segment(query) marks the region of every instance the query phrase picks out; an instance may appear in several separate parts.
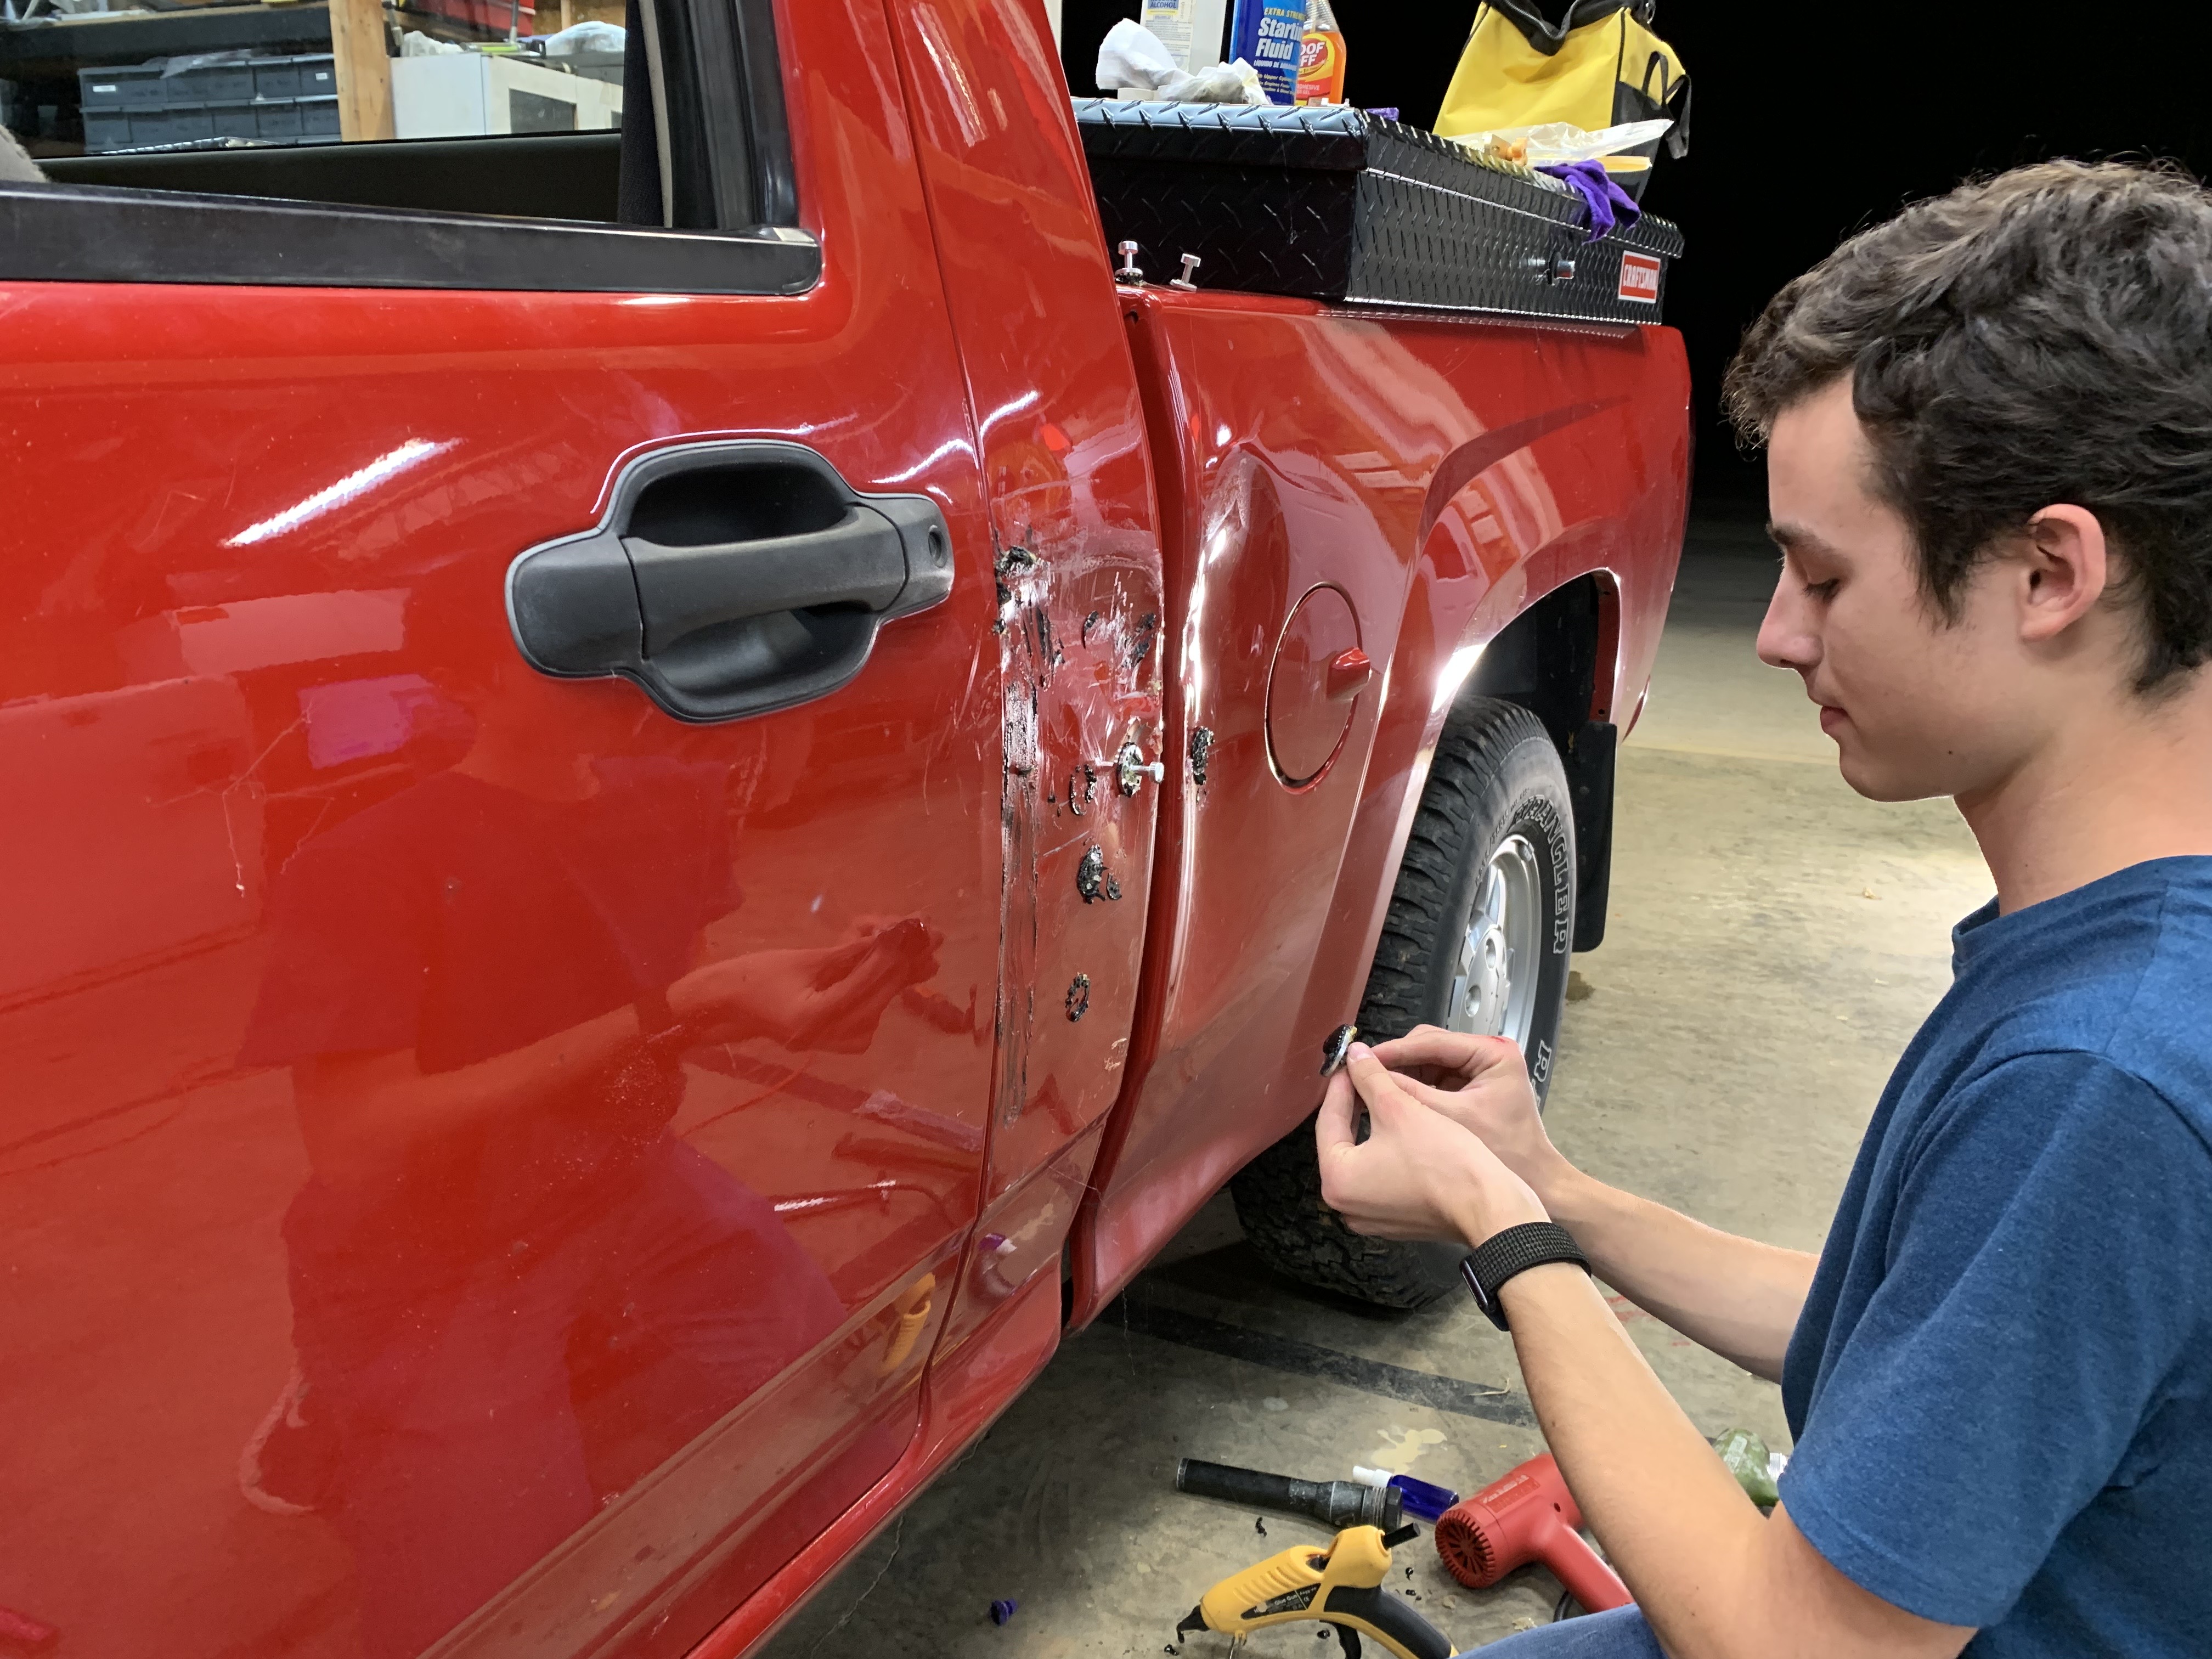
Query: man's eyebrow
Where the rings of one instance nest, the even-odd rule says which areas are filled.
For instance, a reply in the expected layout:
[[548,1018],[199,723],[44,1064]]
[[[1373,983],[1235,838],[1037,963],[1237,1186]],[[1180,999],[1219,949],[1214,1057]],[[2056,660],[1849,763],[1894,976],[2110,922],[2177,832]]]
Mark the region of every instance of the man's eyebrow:
[[1768,523],[1765,531],[1770,539],[1786,553],[1833,554],[1835,550],[1819,535],[1805,526],[1785,521]]

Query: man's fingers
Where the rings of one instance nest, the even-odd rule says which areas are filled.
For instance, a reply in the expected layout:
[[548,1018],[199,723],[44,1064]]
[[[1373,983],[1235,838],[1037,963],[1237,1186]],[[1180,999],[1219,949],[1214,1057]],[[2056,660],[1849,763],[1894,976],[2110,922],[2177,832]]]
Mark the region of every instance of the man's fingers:
[[1374,1046],[1378,1055],[1392,1069],[1401,1070],[1412,1066],[1438,1066],[1462,1071],[1478,1062],[1482,1045],[1488,1040],[1468,1034],[1425,1024],[1400,1037],[1389,1039]]
[[1420,1104],[1450,1116],[1463,1104],[1457,1091],[1434,1087],[1417,1079],[1394,1073],[1394,1080],[1401,1091]]
[[1385,1110],[1407,1099],[1397,1079],[1368,1045],[1354,1042],[1350,1046],[1344,1070],[1361,1099],[1366,1103],[1372,1115],[1380,1101]]
[[1393,1071],[1402,1072],[1419,1066],[1443,1067],[1472,1079],[1504,1064],[1523,1065],[1518,1047],[1507,1038],[1451,1031],[1425,1025],[1401,1037],[1385,1041],[1374,1048],[1377,1056]]
[[1325,1162],[1333,1150],[1356,1145],[1353,1104],[1355,1093],[1350,1078],[1340,1071],[1330,1079],[1316,1122],[1316,1143],[1319,1157]]

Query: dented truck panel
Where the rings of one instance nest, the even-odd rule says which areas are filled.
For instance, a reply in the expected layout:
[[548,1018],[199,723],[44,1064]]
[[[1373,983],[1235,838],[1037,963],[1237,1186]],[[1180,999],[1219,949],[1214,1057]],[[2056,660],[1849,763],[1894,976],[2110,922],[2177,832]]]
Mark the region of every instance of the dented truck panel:
[[[1662,329],[1571,330],[1347,315],[1301,301],[1151,289],[1122,299],[1134,327],[1163,501],[1172,662],[1167,739],[1200,763],[1182,769],[1164,802],[1159,859],[1174,877],[1156,884],[1137,1049],[1077,1240],[1075,1319],[1085,1320],[1243,1163],[1317,1107],[1322,1091],[1310,1056],[1335,1027],[1353,1018],[1435,736],[1486,641],[1556,586],[1595,573],[1614,599],[1615,648],[1601,665],[1596,716],[1647,681],[1677,557],[1686,505],[1687,377],[1678,337]],[[1373,673],[1351,697],[1342,742],[1316,781],[1286,777],[1269,750],[1268,714],[1280,705],[1285,640],[1316,590],[1346,599]]]
[[936,0],[893,9],[945,287],[977,430],[997,565],[995,632],[1005,758],[998,799],[1003,838],[1002,947],[987,1206],[1045,1167],[1103,1119],[1120,1093],[1137,997],[1159,787],[1119,763],[1132,748],[1149,761],[1162,754],[1161,565],[1150,459],[1130,352],[1109,274],[1050,37],[1030,9],[979,0]]

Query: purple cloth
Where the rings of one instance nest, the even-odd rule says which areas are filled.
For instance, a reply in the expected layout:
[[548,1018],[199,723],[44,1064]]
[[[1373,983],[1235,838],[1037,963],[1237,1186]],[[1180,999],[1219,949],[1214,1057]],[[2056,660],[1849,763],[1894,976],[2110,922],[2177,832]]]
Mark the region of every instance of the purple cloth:
[[1564,180],[1583,198],[1586,206],[1586,240],[1595,241],[1612,233],[1617,226],[1632,223],[1641,216],[1638,205],[1616,184],[1601,160],[1588,160],[1573,162],[1540,165],[1536,170]]

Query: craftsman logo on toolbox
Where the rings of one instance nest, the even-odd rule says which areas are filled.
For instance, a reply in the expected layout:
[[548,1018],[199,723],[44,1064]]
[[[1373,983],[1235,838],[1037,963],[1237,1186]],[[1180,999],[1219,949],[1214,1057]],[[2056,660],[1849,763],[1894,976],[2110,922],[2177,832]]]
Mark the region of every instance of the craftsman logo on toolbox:
[[1623,252],[1617,294],[1620,301],[1656,305],[1659,301],[1662,264],[1658,258],[1639,253]]

